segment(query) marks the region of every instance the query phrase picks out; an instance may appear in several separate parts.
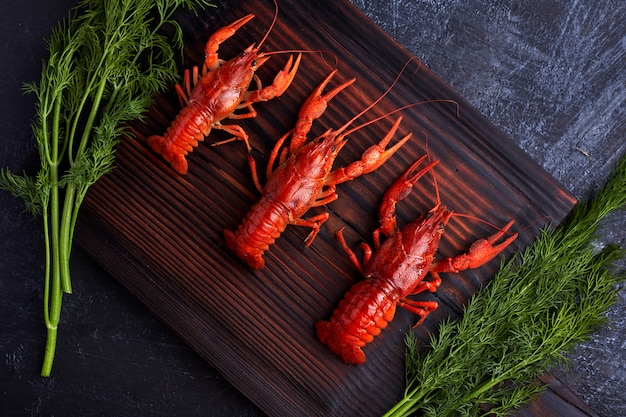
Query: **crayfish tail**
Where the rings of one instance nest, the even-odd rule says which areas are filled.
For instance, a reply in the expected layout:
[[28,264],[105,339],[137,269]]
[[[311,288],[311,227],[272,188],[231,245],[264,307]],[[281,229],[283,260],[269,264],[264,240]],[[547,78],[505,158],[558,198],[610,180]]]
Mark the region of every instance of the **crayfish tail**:
[[155,152],[160,154],[165,140],[163,136],[157,135],[153,135],[153,136],[148,137],[147,142],[150,148]]
[[188,171],[188,163],[184,155],[178,154],[174,159],[170,161],[170,163],[173,169],[178,173],[182,175],[185,175]]
[[238,244],[237,236],[236,233],[230,230],[224,230],[224,237],[229,248],[233,252],[252,269],[263,269],[265,265],[264,266],[263,252],[259,252],[258,250],[254,250],[254,248],[248,248],[248,250],[244,247]]
[[363,342],[354,340],[348,340],[349,336],[336,331],[332,323],[328,321],[318,321],[315,326],[318,339],[324,344],[333,352],[342,358],[346,362],[357,365],[364,363],[366,359],[360,345],[364,344]]
[[331,322],[322,320],[315,323],[316,333],[318,338],[321,342],[325,344],[328,340],[331,332]]

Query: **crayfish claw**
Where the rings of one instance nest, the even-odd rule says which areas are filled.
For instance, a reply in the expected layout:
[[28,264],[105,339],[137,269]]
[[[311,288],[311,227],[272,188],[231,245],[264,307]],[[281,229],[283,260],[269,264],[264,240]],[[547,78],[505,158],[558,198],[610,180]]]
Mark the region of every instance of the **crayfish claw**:
[[205,47],[205,66],[211,69],[217,68],[219,61],[217,53],[220,44],[235,34],[237,30],[253,18],[254,18],[254,14],[249,14],[218,30],[209,38]]
[[340,92],[356,81],[356,77],[351,79],[323,95],[322,92],[337,71],[336,68],[320,83],[305,101],[301,107],[298,116],[290,146],[290,151],[293,153],[303,145],[314,121],[322,116],[326,110],[329,102],[333,98]]
[[496,233],[485,239],[481,239],[474,242],[467,253],[459,255],[453,258],[446,258],[432,263],[430,270],[434,272],[457,272],[469,269],[475,269],[485,264],[493,259],[503,251],[518,237],[518,233],[515,233],[499,244],[493,244],[504,235],[513,224],[513,219],[507,225]]
[[[393,146],[389,149],[385,149],[399,127],[402,117],[399,117],[383,139],[378,143],[365,150],[361,159],[352,163],[345,167],[339,168],[331,172],[326,181],[327,185],[335,185],[352,180],[360,176],[374,171],[384,164],[395,152],[409,140],[412,134],[408,133]],[[340,142],[342,147],[344,142]]]
[[408,196],[416,182],[432,168],[440,162],[437,160],[433,161],[418,171],[416,171],[418,166],[426,159],[427,155],[423,155],[415,161],[405,170],[403,174],[398,177],[387,190],[384,195],[379,210],[379,218],[381,226],[381,231],[387,236],[391,235],[397,228],[395,215],[396,211],[396,203],[402,200]]
[[[294,64],[293,61],[293,57],[290,56],[284,68],[278,72],[274,79],[272,84],[266,87],[247,93],[244,102],[248,103],[267,101],[280,96],[284,93],[291,84],[297,72],[301,59],[301,54],[298,55]],[[258,66],[267,59],[267,57],[263,57],[259,62]]]

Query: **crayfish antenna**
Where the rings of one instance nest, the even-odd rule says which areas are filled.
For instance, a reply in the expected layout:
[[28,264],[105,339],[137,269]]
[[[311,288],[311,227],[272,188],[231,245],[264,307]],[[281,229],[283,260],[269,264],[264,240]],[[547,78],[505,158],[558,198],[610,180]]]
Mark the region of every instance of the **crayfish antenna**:
[[404,65],[390,86],[386,90],[383,94],[380,95],[377,99],[354,116],[335,132],[338,134],[347,131],[342,135],[347,136],[352,133],[360,129],[386,117],[392,113],[387,114],[383,116],[376,118],[368,122],[362,124],[351,129],[346,131],[346,129],[356,120],[364,114],[371,109],[390,93],[393,88],[398,82],[400,78],[410,63],[414,60],[420,60],[416,57],[411,57]]
[[273,19],[268,30],[257,46],[257,49],[261,49],[260,48],[264,43],[273,29],[277,20],[278,14],[278,5],[276,0],[274,0],[275,9],[275,13],[274,14]]
[[[431,174],[433,178],[433,184],[435,189],[435,193],[437,204],[438,207],[441,203],[440,194],[438,184],[437,177],[434,170],[433,171],[432,169]],[[425,146],[426,150],[426,154],[429,162],[433,162],[431,160],[430,150],[429,152],[429,146],[428,135],[426,135]]]

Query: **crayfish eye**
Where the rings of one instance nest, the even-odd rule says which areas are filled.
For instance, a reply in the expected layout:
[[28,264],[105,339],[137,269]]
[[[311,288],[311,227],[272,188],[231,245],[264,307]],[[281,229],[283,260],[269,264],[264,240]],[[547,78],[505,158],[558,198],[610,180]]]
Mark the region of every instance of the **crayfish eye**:
[[255,60],[253,60],[251,64],[252,68],[255,68],[257,65],[257,61]]

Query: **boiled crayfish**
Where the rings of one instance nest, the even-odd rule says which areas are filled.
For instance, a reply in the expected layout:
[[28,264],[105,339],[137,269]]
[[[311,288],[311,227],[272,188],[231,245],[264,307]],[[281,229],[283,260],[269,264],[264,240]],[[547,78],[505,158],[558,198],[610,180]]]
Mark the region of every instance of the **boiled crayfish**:
[[[314,120],[323,114],[332,98],[356,80],[352,78],[323,96],[322,92],[337,70],[333,70],[317,87],[301,107],[295,127],[278,140],[270,155],[267,171],[267,182],[263,188],[259,182],[254,159],[250,156],[249,161],[256,188],[262,193],[262,197],[250,210],[236,231],[225,230],[224,234],[228,247],[251,268],[259,269],[264,267],[263,255],[286,228],[290,224],[308,227],[313,229],[304,242],[307,246],[312,243],[321,226],[330,217],[327,212],[305,219],[301,218],[310,208],[324,205],[338,199],[335,186],[377,169],[411,137],[410,132],[389,149],[385,149],[398,128],[402,118],[397,119],[393,126],[382,140],[365,151],[361,159],[344,167],[332,170],[335,159],[347,141],[347,136],[363,126],[346,131],[349,125],[377,103],[384,95],[337,130],[330,130],[306,144],[307,136]],[[288,137],[292,137],[289,146],[280,151]],[[279,166],[272,169],[278,159]]]
[[[445,228],[453,213],[439,202],[428,212],[399,230],[395,219],[395,204],[407,196],[416,181],[435,166],[439,161],[433,161],[417,172],[418,166],[425,160],[426,154],[410,166],[392,185],[385,194],[379,212],[380,226],[374,233],[375,252],[363,242],[364,256],[362,264],[345,242],[341,228],[337,233],[338,240],[358,270],[364,275],[364,279],[352,286],[332,315],[329,321],[318,321],[315,326],[318,339],[347,362],[354,364],[365,363],[365,355],[361,348],[373,340],[393,318],[398,305],[418,315],[416,326],[422,323],[429,313],[439,307],[436,301],[416,301],[406,297],[426,291],[435,292],[441,282],[440,273],[461,271],[480,267],[494,258],[516,239],[517,234],[513,234],[500,243],[494,244],[512,227],[513,221],[489,238],[474,242],[467,253],[455,257],[436,260],[435,255]],[[381,232],[387,239],[381,244],[380,239]],[[424,281],[428,273],[433,279]]]
[[[300,62],[301,54],[294,61],[291,55],[285,66],[276,76],[271,85],[263,88],[256,74],[257,69],[269,59],[271,53],[260,53],[260,48],[269,34],[276,20],[276,14],[269,30],[257,46],[252,45],[238,56],[226,62],[218,58],[218,49],[220,44],[232,36],[236,31],[253,18],[252,13],[220,29],[211,36],[205,47],[205,59],[201,75],[197,67],[193,67],[192,76],[189,70],[185,70],[183,86],[177,84],[176,89],[183,108],[163,136],[155,135],[148,138],[148,143],[152,150],[161,155],[180,174],[186,174],[188,170],[186,155],[198,146],[198,142],[203,141],[213,128],[225,131],[233,135],[233,139],[238,139],[244,141],[249,151],[248,135],[238,124],[221,124],[224,119],[236,119],[253,118],[257,114],[251,104],[258,102],[267,101],[283,94],[294,79]],[[249,92],[249,87],[254,78],[258,88]],[[247,108],[246,113],[235,113],[236,110]]]

